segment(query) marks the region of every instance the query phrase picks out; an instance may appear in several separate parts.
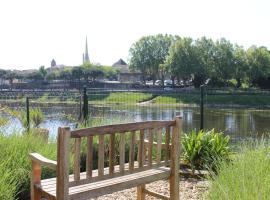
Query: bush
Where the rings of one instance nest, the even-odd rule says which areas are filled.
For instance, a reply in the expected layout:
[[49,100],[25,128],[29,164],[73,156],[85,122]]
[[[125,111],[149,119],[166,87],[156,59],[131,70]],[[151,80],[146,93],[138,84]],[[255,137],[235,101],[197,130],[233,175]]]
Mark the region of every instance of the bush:
[[194,173],[194,169],[214,169],[218,163],[220,161],[225,159],[226,161],[229,157],[230,152],[229,147],[229,136],[225,136],[221,133],[218,133],[213,130],[207,132],[201,131],[197,132],[193,131],[189,134],[184,134],[182,141],[182,147],[183,152],[184,160],[190,166]]
[[210,180],[210,186],[208,194],[208,199],[215,200],[239,199],[244,200],[255,199],[266,200],[270,199],[270,152],[270,146],[263,141],[255,144],[256,145],[244,145],[241,150],[230,163],[222,162],[218,171],[218,175],[214,174]]

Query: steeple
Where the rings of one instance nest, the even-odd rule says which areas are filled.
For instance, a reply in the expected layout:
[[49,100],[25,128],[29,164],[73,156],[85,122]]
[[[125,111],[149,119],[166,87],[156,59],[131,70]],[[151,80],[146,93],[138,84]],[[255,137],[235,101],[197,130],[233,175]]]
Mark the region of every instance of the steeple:
[[86,37],[86,43],[84,57],[83,62],[86,63],[86,62],[90,62],[89,56],[88,53],[88,49],[87,36]]

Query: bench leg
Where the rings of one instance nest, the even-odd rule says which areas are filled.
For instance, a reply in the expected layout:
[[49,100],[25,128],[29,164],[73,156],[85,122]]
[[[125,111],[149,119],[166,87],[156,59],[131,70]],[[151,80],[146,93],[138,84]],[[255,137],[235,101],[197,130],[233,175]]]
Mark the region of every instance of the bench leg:
[[137,189],[137,200],[145,200],[145,190],[144,192],[145,188],[145,184],[138,186]]
[[33,161],[32,162],[32,166],[31,183],[31,200],[41,200],[41,195],[39,191],[34,187],[35,184],[39,184],[41,180],[41,166]]

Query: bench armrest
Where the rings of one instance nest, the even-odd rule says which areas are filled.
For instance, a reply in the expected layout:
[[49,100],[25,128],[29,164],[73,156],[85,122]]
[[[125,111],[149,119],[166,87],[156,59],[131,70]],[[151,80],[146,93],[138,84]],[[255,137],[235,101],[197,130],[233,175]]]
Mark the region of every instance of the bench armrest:
[[47,167],[51,169],[56,170],[57,162],[46,158],[41,155],[37,153],[30,153],[29,156],[30,160],[31,160],[39,164],[39,165]]

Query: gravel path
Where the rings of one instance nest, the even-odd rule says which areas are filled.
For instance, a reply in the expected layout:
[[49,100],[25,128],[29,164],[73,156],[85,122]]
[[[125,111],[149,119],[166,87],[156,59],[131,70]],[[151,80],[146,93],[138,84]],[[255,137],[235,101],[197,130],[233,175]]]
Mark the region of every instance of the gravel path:
[[[200,180],[192,178],[187,178],[189,179],[181,179],[180,184],[180,199],[183,200],[201,200],[207,190],[208,185],[207,181],[203,180]],[[133,189],[129,189],[121,191],[95,198],[95,200],[136,200],[136,188],[131,188]],[[162,181],[159,181],[149,184],[146,185],[146,188],[152,191],[158,192],[158,193],[169,196],[169,186],[168,181]],[[157,198],[146,196],[146,200],[152,200]]]

